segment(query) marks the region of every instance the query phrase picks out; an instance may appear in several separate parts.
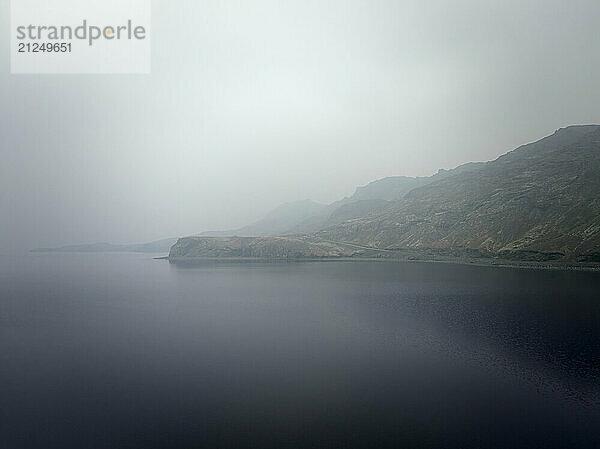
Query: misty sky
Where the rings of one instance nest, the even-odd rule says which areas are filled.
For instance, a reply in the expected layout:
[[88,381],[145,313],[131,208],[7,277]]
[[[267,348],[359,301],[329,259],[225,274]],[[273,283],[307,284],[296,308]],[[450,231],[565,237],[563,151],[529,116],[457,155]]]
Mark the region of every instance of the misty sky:
[[490,160],[524,142],[532,141],[569,124],[600,123],[600,0],[480,1],[153,1],[152,75],[10,75],[9,0],[0,0],[0,111],[0,252],[84,242],[138,242],[246,225],[280,203],[308,198],[327,203],[351,194],[356,186],[389,175],[425,175],[472,160]]

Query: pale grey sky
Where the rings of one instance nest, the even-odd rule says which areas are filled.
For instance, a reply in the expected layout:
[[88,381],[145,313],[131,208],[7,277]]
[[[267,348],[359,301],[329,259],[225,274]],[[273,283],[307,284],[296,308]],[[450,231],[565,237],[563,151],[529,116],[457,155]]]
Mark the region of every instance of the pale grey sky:
[[[153,2],[152,75],[10,75],[9,32],[0,37],[0,251],[94,241],[137,242],[243,225],[258,218],[279,203],[307,198],[327,203],[351,194],[356,186],[390,175],[425,175],[472,160],[490,160],[520,144],[550,134],[558,127],[581,123],[600,123],[600,1],[489,1],[157,1]],[[0,27],[9,30],[9,0],[0,0]]]

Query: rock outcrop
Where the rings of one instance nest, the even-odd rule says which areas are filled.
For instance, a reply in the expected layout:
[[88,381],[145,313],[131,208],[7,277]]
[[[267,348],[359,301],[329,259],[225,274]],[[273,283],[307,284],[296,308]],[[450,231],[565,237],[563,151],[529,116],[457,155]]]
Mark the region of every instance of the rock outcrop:
[[279,237],[208,237],[197,236],[180,238],[170,250],[169,261],[181,261],[197,259],[227,258],[232,259],[278,259],[282,260],[291,259],[318,259],[352,257],[365,252],[347,245],[342,245],[326,242],[312,242],[301,238]]

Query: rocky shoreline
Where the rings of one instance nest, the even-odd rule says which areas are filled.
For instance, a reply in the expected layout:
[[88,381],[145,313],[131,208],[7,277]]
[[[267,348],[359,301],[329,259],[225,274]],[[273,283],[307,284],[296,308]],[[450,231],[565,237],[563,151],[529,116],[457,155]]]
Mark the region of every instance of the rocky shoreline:
[[447,263],[481,266],[510,267],[514,268],[556,270],[600,271],[600,263],[557,260],[552,254],[534,253],[526,253],[527,259],[503,258],[498,254],[484,254],[479,251],[467,250],[418,249],[377,249],[344,242],[314,241],[306,237],[186,237],[178,240],[172,247],[168,256],[160,259],[168,259],[170,263],[181,264],[215,263],[228,262],[234,263],[265,262],[360,261],[385,261]]

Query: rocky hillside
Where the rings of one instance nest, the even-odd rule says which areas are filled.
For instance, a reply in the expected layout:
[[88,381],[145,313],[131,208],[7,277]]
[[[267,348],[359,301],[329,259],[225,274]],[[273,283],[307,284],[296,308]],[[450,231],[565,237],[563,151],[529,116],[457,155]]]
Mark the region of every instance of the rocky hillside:
[[300,209],[308,210],[307,214],[275,214],[253,230],[258,234],[268,224],[271,230],[277,229],[282,234],[296,234],[292,237],[231,238],[223,239],[190,238],[180,239],[171,251],[171,258],[205,257],[313,258],[318,257],[347,257],[366,256],[419,258],[460,257],[528,261],[600,262],[600,125],[587,125],[564,128],[539,141],[522,146],[490,162],[466,164],[453,170],[441,171],[429,178],[387,178],[357,189],[355,195],[327,206],[305,203]]
[[366,252],[348,245],[325,242],[313,242],[302,238],[280,237],[195,237],[180,238],[170,251],[169,260],[173,262],[201,259],[223,258],[236,259],[256,258],[261,259],[299,259],[352,257]]
[[392,202],[401,199],[410,191],[456,174],[474,170],[480,167],[485,163],[467,163],[451,170],[440,169],[435,175],[427,177],[415,177],[397,176],[380,179],[363,186],[357,187],[353,195],[326,205],[307,200],[286,203],[269,212],[264,218],[246,226],[231,230],[205,232],[199,235],[208,237],[227,236],[244,236],[248,237],[265,236],[305,235],[339,224],[347,220],[353,219],[380,212]]
[[523,146],[475,169],[453,175],[412,190],[400,200],[392,203],[381,213],[344,222],[318,232],[316,238],[337,241],[351,242],[362,245],[390,249],[404,248],[477,251],[480,255],[516,259],[590,261],[600,261],[600,125],[566,127],[537,142]]

